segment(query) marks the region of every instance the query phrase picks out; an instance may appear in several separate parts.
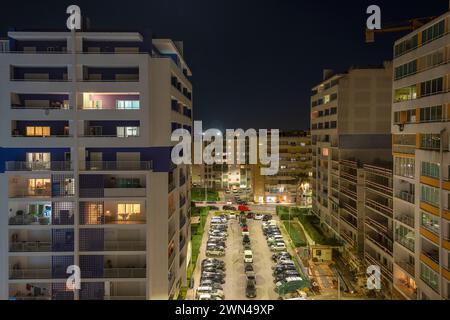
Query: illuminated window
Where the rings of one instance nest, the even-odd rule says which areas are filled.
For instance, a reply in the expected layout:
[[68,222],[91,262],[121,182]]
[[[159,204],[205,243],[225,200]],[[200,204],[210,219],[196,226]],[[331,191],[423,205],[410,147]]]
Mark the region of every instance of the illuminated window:
[[329,152],[328,148],[323,148],[322,151],[322,155],[324,156],[328,156]]
[[138,137],[139,135],[139,127],[135,126],[131,127],[117,127],[117,137]]
[[140,214],[141,212],[141,205],[138,203],[119,203],[117,206],[118,210],[118,214]]
[[32,126],[27,126],[26,129],[26,135],[29,136],[50,136],[50,127]]
[[117,109],[136,110],[140,109],[140,104],[139,100],[117,100],[116,103],[116,107]]
[[45,189],[47,185],[50,185],[50,179],[38,179],[32,178],[34,179],[28,179],[28,186],[29,190],[32,190]]

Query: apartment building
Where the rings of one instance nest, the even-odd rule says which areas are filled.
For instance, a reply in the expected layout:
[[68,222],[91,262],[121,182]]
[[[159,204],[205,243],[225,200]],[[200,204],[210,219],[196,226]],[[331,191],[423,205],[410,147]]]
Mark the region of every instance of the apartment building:
[[[183,57],[182,43],[166,39],[153,39],[148,33],[130,32],[45,32],[9,31],[0,56],[0,98],[2,109],[0,123],[0,205],[2,209],[0,224],[0,299],[165,299],[176,297],[180,287],[186,284],[186,270],[190,260],[190,167],[173,165],[170,158],[172,129],[181,127],[192,130],[192,86],[189,80],[191,72]],[[67,268],[72,264],[81,268],[81,290],[66,290]]]
[[448,181],[450,174],[449,136],[450,128],[448,120],[450,116],[450,37],[449,33],[450,13],[448,12],[396,41],[394,45],[393,75],[392,134],[394,166],[393,196],[395,238],[394,247],[394,286],[406,299],[450,299],[450,185]]
[[390,297],[392,296],[393,270],[393,191],[392,161],[388,162],[381,162],[369,164],[363,164],[364,176],[364,206],[365,204],[364,217],[365,228],[364,233],[364,258],[366,266],[375,265],[380,267],[381,275],[381,289],[384,294]]
[[312,159],[311,138],[309,132],[300,130],[293,130],[289,131],[281,131],[279,135],[279,159],[280,163],[278,173],[271,176],[261,176],[259,168],[254,170],[253,182],[254,190],[254,201],[262,203],[295,203],[306,206],[311,204],[311,196],[310,179],[312,175],[312,167],[311,163]]
[[352,67],[347,73],[337,74],[325,69],[323,81],[312,89],[311,112],[312,166],[313,170],[312,185],[312,211],[320,220],[320,224],[326,233],[341,240],[344,246],[344,257],[350,268],[360,273],[364,264],[365,227],[365,176],[363,164],[370,164],[383,161],[388,161],[391,157],[391,142],[389,120],[392,74],[392,64],[387,62],[380,66]]
[[232,190],[245,189],[251,190],[252,184],[252,165],[244,164],[227,164],[224,162],[209,165],[205,164],[197,165],[192,165],[192,184],[196,187],[205,187],[206,183],[207,188],[217,190]]

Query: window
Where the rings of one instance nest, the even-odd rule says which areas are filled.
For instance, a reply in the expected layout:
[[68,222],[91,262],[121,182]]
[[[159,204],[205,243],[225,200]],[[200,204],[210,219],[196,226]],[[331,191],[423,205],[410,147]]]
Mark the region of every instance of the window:
[[412,49],[416,48],[418,44],[418,36],[417,34],[415,35],[409,39],[403,41],[395,46],[394,51],[394,56],[397,57],[407,52]]
[[443,35],[444,33],[444,29],[445,23],[444,25],[444,20],[441,20],[441,21],[431,26],[423,31],[422,32],[422,43],[426,43],[436,39]]
[[421,226],[422,226],[427,229],[437,234],[439,233],[440,226],[439,228],[439,222],[440,218],[436,216],[429,214],[425,212],[421,212]]
[[26,136],[39,136],[41,137],[46,136],[50,136],[50,127],[32,126],[27,126],[26,129]]
[[117,213],[120,214],[135,214],[137,215],[141,214],[141,205],[138,203],[120,203],[118,204],[117,205]]
[[395,102],[405,101],[415,99],[417,98],[416,87],[417,86],[413,85],[407,87],[395,90],[394,101]]
[[323,98],[323,103],[325,104],[329,102],[330,100],[330,95],[325,95]]
[[439,205],[439,189],[429,186],[425,185],[421,185],[421,200],[430,204],[438,207]]
[[406,177],[410,178],[414,178],[415,162],[414,158],[395,157],[394,174],[397,175]]
[[138,137],[139,135],[139,127],[135,126],[131,127],[117,127],[117,137]]
[[440,135],[438,134],[422,134],[421,137],[421,148],[426,149],[432,149],[436,150],[440,149]]
[[28,163],[32,163],[39,162],[46,163],[50,162],[51,154],[49,153],[26,153],[26,160]]
[[116,103],[116,107],[117,109],[136,110],[140,109],[140,101],[138,100],[117,100]]
[[440,104],[439,106],[435,106],[422,108],[420,110],[420,121],[423,122],[442,121],[442,107]]
[[400,79],[412,74],[416,73],[417,69],[417,60],[414,60],[399,66],[395,68],[395,80]]
[[443,79],[442,77],[426,81],[421,83],[420,86],[421,92],[420,90],[420,95],[423,96],[428,96],[434,94],[439,93],[443,91]]
[[439,291],[439,275],[432,270],[428,266],[421,262],[420,265],[420,278],[432,288],[437,291],[438,289]]
[[30,191],[42,190],[46,189],[46,187],[50,185],[51,182],[50,179],[32,178],[33,179],[28,179],[28,187]]
[[440,170],[439,164],[435,163],[423,162],[421,162],[421,175],[436,178],[440,178]]
[[419,59],[419,65],[421,66],[420,70],[425,70],[441,64],[444,60],[444,49],[440,49],[436,51],[420,58]]

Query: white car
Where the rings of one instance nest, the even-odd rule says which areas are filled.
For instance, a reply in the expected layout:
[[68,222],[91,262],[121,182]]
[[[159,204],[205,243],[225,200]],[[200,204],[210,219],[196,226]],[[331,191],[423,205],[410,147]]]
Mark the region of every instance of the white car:
[[242,236],[249,236],[249,231],[248,230],[246,231],[242,231]]
[[203,294],[199,296],[198,300],[223,300],[219,297],[215,297],[210,294]]
[[278,242],[270,246],[271,251],[284,251],[286,250],[286,246],[284,242]]
[[255,220],[262,220],[264,216],[264,215],[260,213],[256,213],[253,218]]
[[235,213],[230,213],[229,216],[230,219],[236,219],[237,217]]
[[245,250],[244,253],[244,263],[253,263],[253,255],[252,250]]
[[196,292],[196,296],[197,300],[202,294],[209,294],[214,298],[218,297],[221,299],[225,298],[224,297],[224,294],[222,290],[212,288],[211,286],[202,286],[198,287]]

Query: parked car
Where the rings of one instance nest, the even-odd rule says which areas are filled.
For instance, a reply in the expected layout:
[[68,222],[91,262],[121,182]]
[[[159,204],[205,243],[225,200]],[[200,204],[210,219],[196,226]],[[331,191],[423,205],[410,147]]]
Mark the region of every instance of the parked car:
[[286,270],[282,272],[276,275],[275,275],[274,279],[274,283],[276,283],[285,279],[289,277],[299,277],[300,275],[297,270]]
[[209,257],[221,257],[225,255],[225,253],[224,248],[214,247],[210,247],[212,248],[207,248],[206,252],[206,256]]
[[243,238],[242,243],[245,244],[250,244],[250,239],[248,235],[244,235]]
[[268,221],[272,219],[272,215],[268,214],[265,214],[262,219],[264,221]]
[[225,262],[222,260],[214,258],[207,258],[202,260],[202,265],[207,264],[214,264],[220,266],[225,267]]
[[244,263],[253,263],[253,254],[251,250],[245,250],[244,253]]
[[198,299],[199,300],[222,300],[221,298],[212,296],[211,294],[201,294]]
[[284,251],[286,250],[286,246],[284,242],[276,242],[276,243],[270,246],[271,251]]
[[223,287],[221,283],[212,281],[213,280],[204,280],[200,282],[200,286],[208,286],[218,290],[223,290]]
[[247,218],[248,219],[252,219],[254,217],[254,213],[252,212],[247,212],[246,216]]
[[256,285],[255,281],[251,279],[249,279],[247,280],[246,291],[246,297],[251,298],[255,298],[257,294]]
[[220,274],[224,276],[225,276],[225,272],[222,270],[215,267],[207,266],[209,267],[202,267],[201,271],[204,272],[210,272]]
[[287,259],[287,260],[291,259],[291,255],[288,252],[284,251],[280,251],[282,252],[278,252],[272,255],[272,260],[275,262],[279,260]]
[[219,207],[218,207],[214,205],[208,205],[210,211],[211,210],[219,210]]
[[244,271],[245,273],[249,272],[253,272],[254,271],[253,264],[249,263],[245,263],[244,266]]
[[249,236],[249,232],[247,228],[246,230],[243,230],[242,233],[243,236]]
[[207,280],[210,280],[217,283],[223,284],[225,283],[225,279],[223,277],[215,275],[203,275],[202,273],[200,282]]
[[273,272],[273,276],[275,276],[284,272],[285,271],[290,270],[297,271],[296,266],[294,265],[288,265],[278,268],[276,268]]
[[251,244],[249,243],[244,243],[243,248],[244,246],[244,250],[251,250]]
[[262,213],[257,213],[254,215],[254,219],[257,220],[262,220],[264,216]]
[[237,217],[238,216],[234,213],[230,213],[229,216],[230,219],[236,219]]
[[211,263],[206,263],[208,264],[202,264],[201,267],[202,272],[204,270],[209,270],[211,268],[216,269],[214,270],[218,270],[225,271],[226,270],[225,266],[223,266]]
[[196,296],[197,300],[202,294],[209,294],[213,297],[218,297],[221,299],[225,298],[222,290],[215,289],[209,286],[200,286],[202,287],[198,287],[196,291]]

